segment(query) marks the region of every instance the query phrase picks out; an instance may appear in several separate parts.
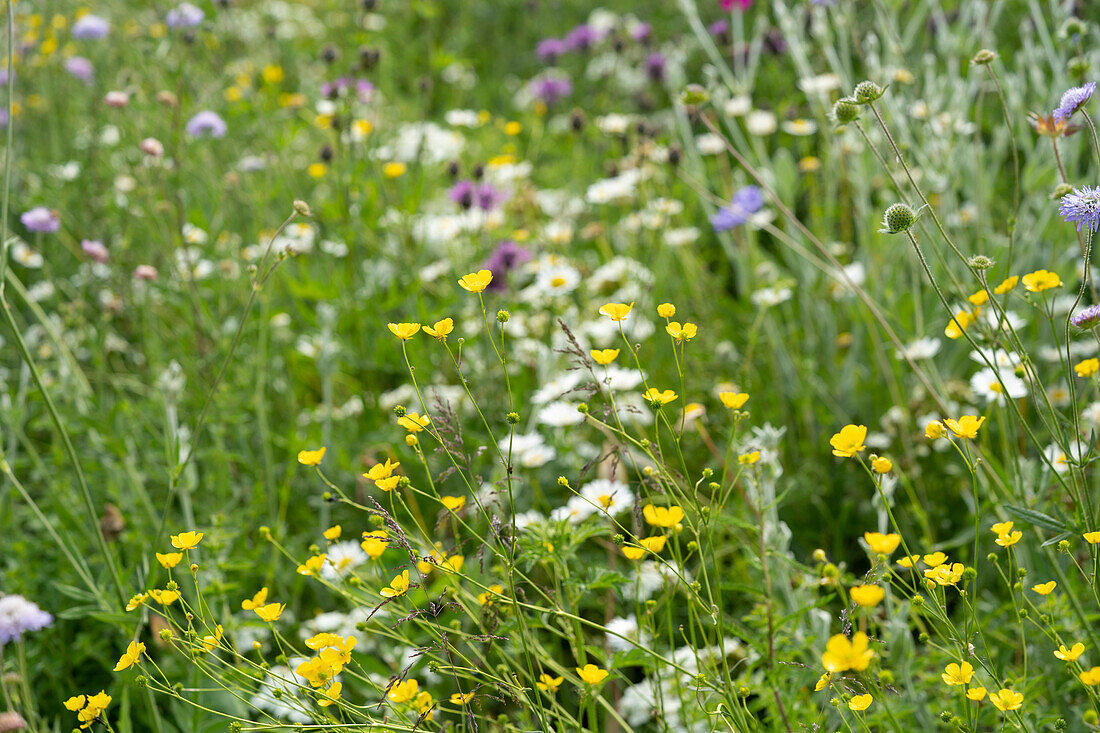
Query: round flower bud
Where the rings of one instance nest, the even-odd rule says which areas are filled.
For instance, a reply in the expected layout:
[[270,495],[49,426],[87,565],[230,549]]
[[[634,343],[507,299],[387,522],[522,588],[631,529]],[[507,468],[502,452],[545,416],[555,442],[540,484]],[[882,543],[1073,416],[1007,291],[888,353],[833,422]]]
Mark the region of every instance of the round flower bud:
[[1069,61],[1067,65],[1067,69],[1072,76],[1079,77],[1086,75],[1090,68],[1090,62],[1085,56],[1076,56]]
[[312,212],[308,203],[300,199],[295,199],[293,202],[293,207],[296,213],[304,217],[312,217]]
[[398,405],[393,408],[394,415],[399,418],[403,417],[408,413],[404,405]]
[[1075,17],[1070,17],[1064,22],[1059,30],[1059,35],[1065,38],[1072,38],[1075,36],[1081,36],[1087,32],[1087,25],[1085,21]]
[[682,103],[686,105],[698,105],[704,103],[709,100],[709,94],[703,87],[697,84],[689,84],[684,90],[681,96]]
[[1069,184],[1063,183],[1059,183],[1053,190],[1050,197],[1053,200],[1060,199],[1072,192],[1073,188]]
[[848,124],[856,120],[860,114],[859,106],[856,102],[849,98],[842,98],[835,103],[833,109],[833,116],[836,121],[841,124]]
[[856,102],[860,104],[871,104],[883,95],[884,90],[873,82],[866,80],[856,85],[853,96]]
[[512,425],[518,424],[520,421],[520,415],[515,412],[509,412],[506,416],[507,422]]
[[988,65],[995,59],[996,53],[987,49],[979,50],[972,59],[972,63],[978,65]]
[[987,256],[978,254],[973,256],[968,259],[968,264],[972,269],[979,270],[986,270],[990,269],[995,265],[995,261]]
[[496,315],[496,319],[499,323],[503,324],[508,322],[510,318],[510,313],[506,310],[499,310]]
[[564,476],[559,476],[557,480],[558,485],[562,487],[569,487],[569,480]]
[[879,230],[881,233],[894,234],[900,233],[908,230],[916,220],[916,213],[908,206],[902,203],[896,203],[887,208],[884,217],[884,228]]
[[824,550],[820,548],[813,550],[812,557],[815,562],[824,562],[827,560],[827,556]]

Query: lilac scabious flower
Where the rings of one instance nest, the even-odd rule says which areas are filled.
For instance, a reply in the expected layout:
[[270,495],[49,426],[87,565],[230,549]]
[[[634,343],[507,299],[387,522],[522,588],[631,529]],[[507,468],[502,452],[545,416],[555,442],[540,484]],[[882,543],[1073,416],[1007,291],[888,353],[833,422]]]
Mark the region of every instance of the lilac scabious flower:
[[205,16],[203,10],[189,3],[184,2],[168,12],[165,18],[165,24],[171,28],[185,28],[197,26],[204,20]]
[[86,14],[77,19],[72,26],[71,32],[73,38],[83,40],[104,38],[108,35],[110,28],[110,23],[105,19],[92,14]]
[[11,641],[19,641],[23,633],[31,631],[36,631],[49,626],[53,623],[52,615],[44,611],[36,604],[19,595],[2,595],[0,599],[0,646]]
[[758,187],[749,185],[741,189],[734,194],[729,205],[722,208],[710,218],[712,226],[716,232],[725,231],[743,225],[751,216],[762,208],[764,201],[762,193]]
[[536,55],[540,60],[552,63],[568,50],[565,41],[555,38],[546,38],[539,42],[536,47]]
[[345,76],[322,84],[321,89],[322,96],[332,99],[343,96],[354,90],[357,99],[364,104],[371,100],[375,91],[375,86],[369,81],[365,79],[355,79]]
[[448,197],[454,202],[464,209],[469,209],[473,204],[475,185],[473,181],[465,179],[456,182],[448,192]]
[[560,76],[549,76],[534,80],[529,85],[529,90],[533,97],[542,101],[548,106],[553,106],[558,100],[571,94],[573,89],[571,82],[568,78]]
[[507,274],[531,259],[531,253],[525,248],[510,240],[500,242],[497,248],[483,264],[483,269],[489,269],[493,274],[493,278],[487,289],[493,291],[501,291],[507,287]]
[[570,51],[581,51],[589,49],[602,38],[602,33],[591,26],[581,24],[575,27],[566,35],[564,42],[566,49]]
[[644,63],[645,72],[650,79],[655,82],[660,82],[664,79],[666,60],[664,55],[658,52],[654,52],[647,56]]
[[39,233],[52,233],[58,231],[60,224],[60,220],[57,214],[53,211],[45,207],[35,207],[28,211],[23,213],[20,218],[22,223],[29,231]]
[[448,193],[448,197],[464,209],[469,209],[475,206],[485,211],[490,211],[507,198],[506,194],[499,191],[489,183],[477,184],[469,180],[460,180],[453,185]]
[[1053,112],[1053,118],[1056,124],[1066,120],[1082,107],[1092,96],[1096,87],[1095,82],[1089,82],[1081,86],[1069,89],[1062,95],[1059,105]]
[[1080,311],[1071,318],[1072,325],[1078,328],[1085,329],[1091,329],[1100,326],[1100,305],[1091,305]]
[[1078,232],[1084,227],[1094,234],[1100,225],[1100,187],[1086,187],[1075,189],[1061,198],[1059,212],[1067,223],[1076,223]]
[[227,133],[227,125],[219,115],[212,111],[204,110],[193,116],[187,123],[185,127],[186,131],[190,136],[195,137],[208,136],[216,138],[221,138]]
[[94,77],[94,68],[91,62],[86,58],[78,56],[73,56],[66,59],[63,64],[66,71],[74,77],[82,81],[87,84],[91,83]]
[[707,30],[710,35],[717,37],[725,36],[729,31],[729,21],[724,19],[720,19],[708,25]]

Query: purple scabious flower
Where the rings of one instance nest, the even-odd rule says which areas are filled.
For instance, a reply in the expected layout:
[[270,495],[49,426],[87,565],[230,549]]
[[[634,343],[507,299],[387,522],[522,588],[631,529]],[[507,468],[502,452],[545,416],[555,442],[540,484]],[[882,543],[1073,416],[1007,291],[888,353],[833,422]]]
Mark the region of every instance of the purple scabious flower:
[[575,27],[567,34],[564,40],[566,50],[573,51],[581,51],[589,49],[602,38],[601,32],[590,26],[581,24]]
[[473,181],[466,179],[457,181],[448,192],[448,197],[454,202],[464,209],[469,209],[473,204],[475,188],[476,187]]
[[187,134],[193,137],[210,136],[210,137],[219,138],[223,137],[227,131],[227,125],[219,115],[212,111],[208,110],[204,110],[193,116],[187,123],[185,127]]
[[542,101],[548,106],[553,106],[558,100],[571,94],[573,88],[570,80],[562,76],[549,76],[534,80],[530,83],[529,90],[533,97]]
[[45,207],[40,206],[31,209],[23,213],[20,218],[21,222],[29,231],[39,233],[52,233],[58,231],[60,224],[60,220],[57,214],[53,211]]
[[52,615],[44,611],[36,604],[19,595],[1,595],[0,600],[0,646],[11,641],[19,641],[23,633],[31,631],[36,631],[49,626],[53,623]]
[[94,68],[91,62],[86,58],[78,56],[73,56],[66,59],[63,64],[66,71],[71,75],[89,85],[94,80]]
[[495,208],[508,199],[508,195],[504,192],[487,183],[484,183],[477,186],[474,192],[474,203],[481,209],[487,212]]
[[644,68],[647,75],[653,82],[660,82],[664,79],[666,60],[664,55],[658,52],[653,52],[647,56],[644,62]]
[[86,14],[77,19],[72,26],[71,32],[73,39],[86,40],[102,39],[108,35],[110,28],[110,23],[105,19],[92,14]]
[[762,192],[758,187],[750,185],[738,190],[733,196],[729,205],[722,208],[710,218],[712,226],[716,232],[726,231],[742,225],[748,220],[750,216],[760,210],[764,203]]
[[493,278],[487,289],[493,291],[501,291],[507,287],[507,274],[531,259],[531,253],[525,248],[510,240],[500,242],[496,249],[485,262],[482,267],[490,270],[493,274]]
[[1078,328],[1085,329],[1091,329],[1100,326],[1100,305],[1092,305],[1085,308],[1070,318],[1072,325]]
[[568,49],[565,41],[557,38],[547,38],[542,40],[537,44],[535,52],[537,57],[541,60],[552,63],[559,57],[565,53]]
[[1082,107],[1092,96],[1096,87],[1095,82],[1089,82],[1084,85],[1067,90],[1061,97],[1059,105],[1053,112],[1053,118],[1056,124],[1066,120]]
[[332,81],[324,82],[321,87],[321,93],[325,98],[334,99],[346,95],[353,89],[358,100],[363,103],[368,103],[372,98],[376,87],[367,79],[354,79],[345,75]]
[[1076,223],[1078,232],[1084,227],[1094,234],[1100,226],[1100,187],[1086,187],[1075,189],[1061,198],[1059,212],[1067,223]]
[[724,19],[720,19],[708,25],[707,30],[709,34],[716,37],[725,36],[729,31],[729,21]]
[[197,26],[204,20],[205,16],[204,11],[190,3],[184,2],[179,5],[168,12],[165,18],[165,24],[170,28],[185,28]]

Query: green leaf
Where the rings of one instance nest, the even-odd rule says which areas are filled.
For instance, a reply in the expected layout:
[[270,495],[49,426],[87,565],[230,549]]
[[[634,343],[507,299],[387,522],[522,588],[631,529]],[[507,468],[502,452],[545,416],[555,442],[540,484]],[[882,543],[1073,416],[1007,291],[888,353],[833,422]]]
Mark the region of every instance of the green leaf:
[[1064,522],[1041,512],[1023,507],[1008,505],[1005,508],[1007,512],[1015,517],[1032,524],[1057,532],[1072,532],[1072,528]]

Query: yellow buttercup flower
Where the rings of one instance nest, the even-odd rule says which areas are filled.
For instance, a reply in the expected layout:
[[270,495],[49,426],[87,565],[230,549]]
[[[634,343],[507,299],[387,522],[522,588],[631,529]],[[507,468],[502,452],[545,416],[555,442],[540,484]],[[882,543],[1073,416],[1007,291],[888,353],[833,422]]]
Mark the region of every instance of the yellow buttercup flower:
[[989,698],[990,702],[999,710],[1003,712],[1015,710],[1021,707],[1023,699],[1022,693],[1014,692],[1008,689],[1002,689],[995,693],[990,693]]
[[665,528],[673,528],[683,521],[685,515],[681,507],[677,506],[665,507],[659,507],[652,504],[647,504],[643,509],[643,515],[647,523],[654,526]]
[[605,366],[611,363],[616,359],[620,352],[620,349],[604,349],[592,350],[590,353],[592,358],[597,364]]
[[647,402],[654,403],[660,406],[671,403],[679,397],[674,391],[667,389],[662,391],[652,387],[643,392],[643,397]]
[[342,529],[341,525],[337,524],[325,530],[323,533],[324,538],[330,541],[334,541],[340,538],[342,534]]
[[437,322],[432,326],[423,326],[424,332],[440,341],[445,341],[447,336],[453,331],[454,327],[453,319],[449,318],[445,318]]
[[814,691],[817,692],[831,685],[832,673],[827,672],[821,675],[821,676],[815,685]]
[[976,438],[978,431],[987,419],[984,415],[980,417],[968,415],[960,417],[957,420],[949,418],[943,421],[944,424],[956,437],[972,439]]
[[128,669],[138,663],[140,659],[140,655],[144,652],[146,647],[143,643],[136,641],[131,641],[128,646],[126,652],[121,656],[113,670],[116,672]]
[[1001,534],[995,539],[995,543],[1003,547],[1010,547],[1019,542],[1023,535],[1021,531],[1018,530]]
[[280,617],[285,608],[285,604],[275,603],[274,602],[253,609],[256,614],[265,622],[274,622]]
[[884,457],[876,457],[871,461],[872,469],[876,472],[882,474],[888,473],[892,468],[892,462],[888,459]]
[[864,443],[867,435],[867,428],[862,425],[849,424],[844,427],[829,440],[833,450],[833,455],[840,457],[850,458],[863,451],[866,447]]
[[319,706],[323,707],[327,707],[333,704],[339,700],[342,692],[342,682],[336,680],[325,690],[321,693],[323,697],[318,702]]
[[553,694],[557,692],[564,680],[564,677],[554,677],[551,675],[541,672],[539,680],[536,684],[540,690]]
[[1088,686],[1095,686],[1100,684],[1100,667],[1093,667],[1078,674],[1081,682]]
[[1052,581],[1032,586],[1032,590],[1039,595],[1046,596],[1053,592],[1056,586],[1056,581]]
[[760,458],[760,451],[753,451],[739,455],[737,460],[739,465],[751,465],[757,463]]
[[873,607],[878,605],[883,600],[885,593],[884,589],[876,585],[860,585],[851,587],[849,592],[852,599],[857,605],[864,607]]
[[599,313],[615,321],[622,321],[630,314],[634,304],[632,301],[630,304],[616,303],[608,303],[600,307]]
[[171,543],[176,549],[183,550],[187,550],[194,549],[200,542],[204,536],[202,532],[187,531],[179,534],[171,536]]
[[322,553],[309,558],[302,564],[297,567],[296,573],[307,576],[318,577],[325,562],[326,558],[326,554]]
[[325,446],[318,449],[310,449],[299,451],[297,458],[299,463],[308,466],[315,466],[319,465],[324,456],[326,451]]
[[176,553],[168,553],[164,554],[160,553],[155,553],[157,561],[166,569],[171,569],[177,566],[183,558],[183,552],[178,552]]
[[1053,652],[1055,657],[1063,661],[1072,662],[1077,660],[1085,650],[1084,643],[1078,642],[1071,647],[1067,649],[1064,645],[1060,645],[1058,649]]
[[1090,358],[1082,361],[1074,366],[1075,373],[1080,377],[1090,377],[1100,371],[1100,359],[1094,358]]
[[459,279],[458,284],[464,289],[470,292],[477,293],[481,293],[491,282],[493,278],[493,273],[487,269],[483,269],[474,273],[470,273]]
[[1010,521],[1006,521],[993,524],[990,529],[994,534],[1001,535],[1011,532],[1015,522]]
[[954,340],[960,338],[970,325],[973,320],[972,316],[965,311],[959,310],[948,323],[944,330],[945,336]]
[[397,178],[403,175],[407,172],[407,166],[405,163],[394,161],[384,163],[382,170],[383,174],[386,178],[393,179]]
[[410,412],[398,419],[398,424],[409,432],[414,433],[422,431],[430,422],[430,418],[427,414],[422,416],[415,412]]
[[576,671],[583,682],[589,685],[595,685],[599,684],[608,676],[609,672],[596,666],[596,665],[589,663],[582,668],[577,666]]
[[937,551],[933,553],[923,556],[923,562],[931,567],[935,567],[943,564],[947,561],[948,557],[945,553]]
[[973,701],[980,701],[985,698],[987,692],[985,688],[980,686],[978,687],[971,688],[966,691],[966,697]]
[[958,663],[951,663],[946,666],[944,672],[941,676],[943,680],[947,685],[954,686],[969,684],[973,676],[974,670],[973,666],[968,662],[964,662]]
[[419,685],[417,679],[411,679],[406,681],[396,683],[391,687],[387,696],[393,703],[400,704],[408,702],[412,700],[416,697],[419,690]]
[[941,437],[945,434],[944,424],[937,420],[931,420],[925,427],[925,434],[928,439],[935,440]]
[[378,559],[389,546],[388,539],[388,532],[385,530],[375,530],[370,532],[364,532],[362,536],[361,547],[366,554],[372,559]]
[[674,317],[676,313],[676,307],[670,303],[663,303],[657,306],[657,312],[660,317],[668,319]]
[[943,564],[933,568],[924,571],[924,576],[941,586],[952,586],[957,584],[961,579],[965,566],[961,563],[954,563],[952,564]]
[[64,707],[69,710],[75,712],[79,710],[85,706],[86,697],[84,694],[75,696],[69,698],[63,702]]
[[442,496],[440,499],[445,508],[451,511],[456,512],[464,506],[466,502],[466,496]]
[[463,706],[470,702],[474,696],[473,692],[463,694],[459,693],[453,693],[448,700],[453,704]]
[[1023,276],[1022,280],[1027,291],[1038,293],[1052,288],[1059,287],[1063,284],[1058,275],[1043,269],[1041,269]]
[[723,391],[718,394],[720,400],[724,406],[730,409],[740,409],[746,403],[749,398],[748,393],[740,393],[729,391]]
[[660,535],[651,537],[640,539],[637,545],[623,545],[622,552],[624,556],[631,560],[637,560],[644,556],[647,552],[659,553],[664,549],[667,539],[664,535]]
[[144,593],[133,595],[128,602],[125,609],[128,612],[135,610],[143,605],[148,598],[148,594]]
[[873,701],[873,697],[869,694],[855,695],[849,700],[848,705],[849,709],[855,711],[864,711],[870,706]]
[[873,553],[884,555],[892,554],[900,544],[900,535],[896,534],[885,534],[877,532],[864,532],[864,539]]
[[677,343],[683,343],[689,341],[697,335],[697,328],[696,324],[688,323],[681,324],[674,321],[666,325],[666,332],[675,339]]
[[402,573],[394,577],[389,586],[381,589],[380,594],[386,598],[395,598],[405,595],[410,586],[409,579],[409,571],[405,569]]
[[364,477],[372,481],[377,481],[391,476],[396,468],[400,467],[400,462],[391,462],[388,457],[385,463],[377,463],[370,467],[366,473],[362,474]]
[[876,654],[869,647],[869,639],[864,632],[856,632],[850,640],[843,634],[836,634],[828,640],[825,651],[822,656],[821,661],[827,672],[834,673],[850,670],[857,671],[865,671]]
[[1002,281],[994,290],[994,294],[1003,294],[1009,292],[1015,288],[1020,280],[1020,276],[1011,276]]
[[253,610],[264,605],[267,601],[268,591],[268,587],[263,587],[250,599],[245,599],[241,604],[242,610]]
[[987,304],[989,297],[989,293],[987,289],[982,289],[968,296],[968,301],[975,306],[981,306]]
[[1100,543],[1100,531],[1092,531],[1092,532],[1083,533],[1082,537],[1090,544],[1096,544]]
[[418,323],[389,323],[388,328],[392,334],[402,341],[408,341],[417,333],[421,330],[422,326]]

